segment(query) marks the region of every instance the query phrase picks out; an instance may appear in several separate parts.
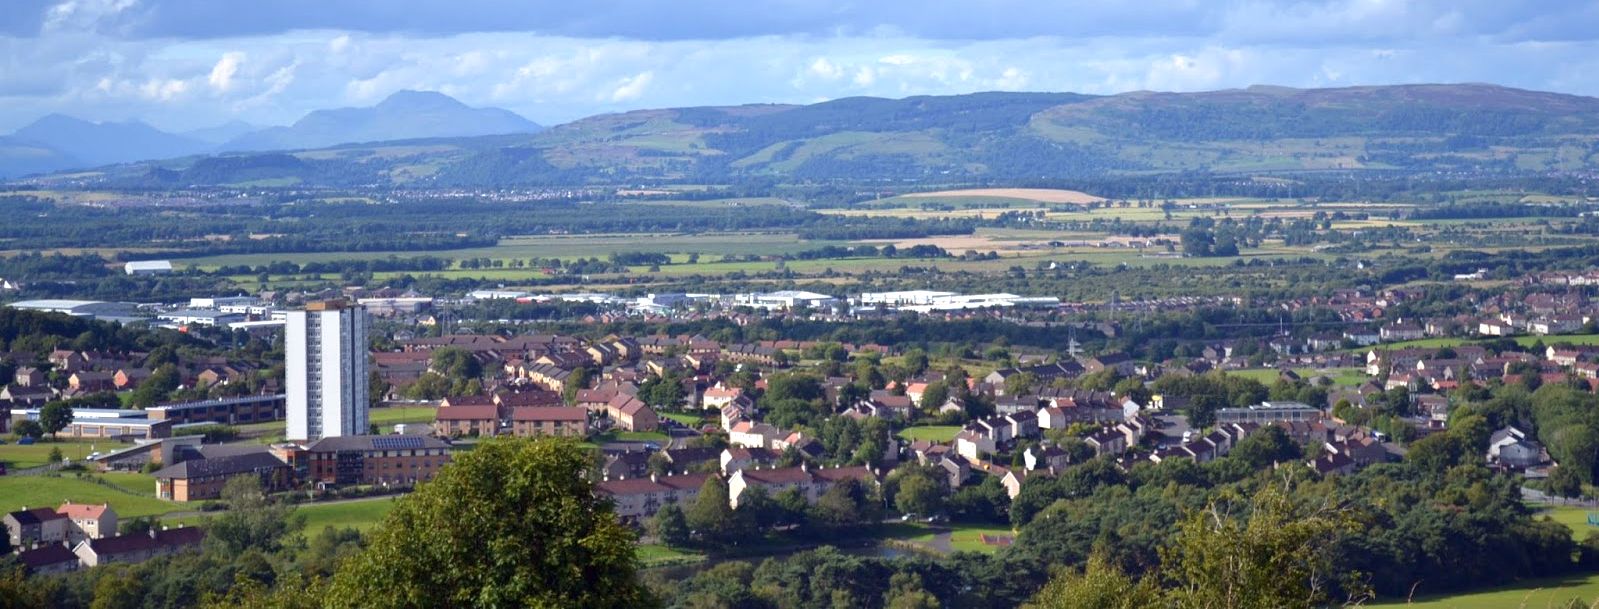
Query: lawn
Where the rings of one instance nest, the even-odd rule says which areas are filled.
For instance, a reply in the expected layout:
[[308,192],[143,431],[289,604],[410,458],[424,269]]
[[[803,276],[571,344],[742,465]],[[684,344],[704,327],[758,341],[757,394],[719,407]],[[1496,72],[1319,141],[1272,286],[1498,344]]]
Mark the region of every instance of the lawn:
[[136,494],[154,496],[156,491],[156,482],[154,477],[148,474],[129,472],[107,472],[96,475],[102,480],[128,492]]
[[1323,369],[1301,368],[1294,371],[1302,377],[1308,379],[1317,376],[1326,376],[1332,379],[1335,386],[1350,387],[1357,386],[1371,379],[1362,368],[1343,368]]
[[375,527],[394,506],[397,501],[393,496],[379,499],[323,504],[303,504],[296,511],[306,516],[304,531],[310,536],[319,533],[326,527],[331,526],[335,528],[354,528],[365,533]]
[[1580,542],[1591,532],[1599,532],[1599,527],[1589,525],[1587,519],[1589,514],[1599,514],[1599,509],[1576,506],[1554,506],[1546,509],[1538,513],[1533,517],[1540,518],[1546,515],[1556,522],[1566,525],[1572,532],[1573,538]]
[[7,462],[11,468],[22,469],[40,466],[48,463],[48,457],[52,449],[59,447],[64,457],[75,461],[86,457],[94,451],[107,452],[130,446],[111,441],[88,442],[66,441],[53,442],[42,440],[32,445],[20,445],[8,439],[6,444],[0,446],[0,462]]
[[989,554],[999,551],[1002,547],[983,543],[981,535],[1015,537],[1015,532],[1008,527],[999,525],[963,524],[941,525],[931,527],[919,524],[898,524],[887,526],[916,527],[909,535],[892,535],[888,537],[899,538],[906,542],[923,547],[936,552],[942,552],[938,539],[944,533],[949,533],[949,549],[954,552],[975,552]]
[[102,484],[68,475],[60,476],[0,476],[0,511],[9,512],[28,507],[55,507],[68,500],[80,503],[109,503],[122,518],[164,514],[186,508],[181,504],[160,500],[154,497],[154,483],[150,483],[139,495],[130,491],[136,487],[135,478],[107,479],[110,484]]
[[429,406],[393,406],[374,408],[369,411],[369,419],[370,423],[385,427],[403,423],[431,423],[435,420],[436,408]]
[[1273,384],[1282,375],[1279,370],[1272,368],[1266,368],[1262,369],[1225,370],[1225,374],[1229,376],[1235,376],[1255,380],[1264,384],[1269,385]]
[[952,441],[954,437],[960,430],[960,426],[947,425],[943,426],[916,426],[903,429],[897,435],[904,439],[914,441],[920,440],[944,443]]
[[663,445],[671,441],[671,437],[667,434],[662,432],[640,432],[618,431],[604,435],[614,437],[616,441],[633,442],[657,442]]
[[1448,595],[1419,597],[1412,603],[1406,604],[1402,598],[1364,605],[1370,607],[1403,607],[1419,609],[1492,609],[1511,608],[1542,609],[1548,607],[1564,607],[1567,601],[1579,599],[1586,603],[1592,603],[1599,598],[1599,574],[1585,576],[1579,575],[1531,580],[1485,591]]
[[696,415],[684,413],[664,413],[660,416],[674,421],[685,426],[697,428],[706,421],[703,417]]

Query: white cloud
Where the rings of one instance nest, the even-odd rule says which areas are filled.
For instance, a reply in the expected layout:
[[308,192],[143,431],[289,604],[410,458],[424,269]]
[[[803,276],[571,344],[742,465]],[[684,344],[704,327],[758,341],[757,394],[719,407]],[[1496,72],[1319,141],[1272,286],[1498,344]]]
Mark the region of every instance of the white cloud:
[[814,60],[810,65],[808,69],[808,74],[828,80],[837,80],[843,76],[844,70],[824,57],[821,57]]
[[[298,31],[260,37],[126,38],[103,26],[69,30],[68,24],[84,22],[115,25],[144,18],[151,0],[71,0],[51,9],[53,32],[27,37],[0,35],[0,133],[52,111],[98,120],[141,118],[172,128],[204,127],[238,118],[261,124],[285,124],[317,108],[370,104],[401,88],[447,91],[469,104],[506,107],[541,122],[556,123],[595,114],[641,108],[766,102],[801,103],[859,95],[882,96],[955,94],[987,90],[1073,91],[1104,94],[1140,89],[1187,91],[1264,84],[1299,86],[1478,81],[1599,95],[1599,81],[1585,77],[1599,55],[1599,39],[1530,44],[1474,35],[1442,40],[1436,33],[1462,27],[1449,14],[1360,0],[1297,4],[1262,16],[1210,24],[1223,33],[1215,36],[1142,36],[925,39],[891,28],[858,33],[677,40],[559,37],[518,32],[423,35],[412,32]],[[1429,33],[1414,40],[1382,38],[1302,42],[1272,31],[1268,18],[1280,15],[1295,29],[1323,18],[1340,28],[1386,27],[1387,18],[1421,26]]]
[[859,87],[870,87],[877,81],[877,73],[875,69],[870,66],[861,66],[856,71],[852,80],[855,85]]
[[188,90],[188,83],[182,80],[174,79],[151,79],[139,86],[139,93],[147,99],[163,102],[169,102],[176,99]]
[[138,4],[138,0],[64,0],[46,10],[42,27],[45,32],[84,30],[91,30],[116,17]]
[[238,72],[240,64],[245,59],[245,54],[241,52],[227,52],[219,59],[210,72],[207,80],[212,89],[219,92],[228,92],[233,86],[233,79]]
[[613,102],[633,101],[639,98],[650,84],[655,74],[651,71],[645,71],[628,78],[624,78],[609,95],[609,100]]
[[1020,90],[1026,88],[1029,78],[1027,73],[1015,67],[1008,67],[1003,70],[1000,76],[995,82],[995,88],[1002,90]]

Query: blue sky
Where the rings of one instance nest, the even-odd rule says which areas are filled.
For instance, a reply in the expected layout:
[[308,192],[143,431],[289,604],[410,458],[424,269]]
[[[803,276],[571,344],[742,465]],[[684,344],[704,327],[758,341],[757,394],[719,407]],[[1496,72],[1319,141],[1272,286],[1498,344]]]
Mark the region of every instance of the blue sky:
[[1067,0],[660,1],[656,0],[5,0],[0,17],[0,133],[57,111],[94,120],[144,119],[166,129],[191,129],[240,120],[263,125],[289,123],[315,108],[373,104],[399,88],[440,90],[473,105],[502,106],[549,125],[599,113],[651,107],[768,102],[803,103],[860,95],[895,97],[994,90],[1068,91],[1105,94],[1136,90],[1193,91],[1266,84],[1309,87],[1420,82],[1481,82],[1599,96],[1599,2],[1474,0],[1428,1],[1145,0],[1125,3]]

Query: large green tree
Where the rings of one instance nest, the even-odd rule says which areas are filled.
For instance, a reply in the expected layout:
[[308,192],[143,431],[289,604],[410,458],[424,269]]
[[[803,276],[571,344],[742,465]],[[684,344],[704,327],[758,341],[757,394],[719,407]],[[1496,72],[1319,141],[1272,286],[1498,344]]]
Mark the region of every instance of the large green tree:
[[239,476],[227,481],[220,496],[229,509],[213,519],[207,526],[207,542],[225,554],[234,555],[251,549],[269,552],[278,550],[285,534],[303,528],[303,516],[295,513],[294,506],[274,500],[266,495],[259,479],[253,476]]
[[39,423],[43,430],[53,437],[70,424],[74,416],[73,410],[69,404],[63,401],[53,401],[44,405],[39,412]]
[[325,604],[330,607],[561,607],[614,608],[650,607],[656,603],[636,577],[635,535],[618,521],[608,502],[595,496],[591,482],[583,475],[591,463],[588,454],[574,442],[551,439],[499,439],[482,442],[477,449],[462,454],[435,479],[399,501],[374,534],[367,549],[353,557],[337,572]]

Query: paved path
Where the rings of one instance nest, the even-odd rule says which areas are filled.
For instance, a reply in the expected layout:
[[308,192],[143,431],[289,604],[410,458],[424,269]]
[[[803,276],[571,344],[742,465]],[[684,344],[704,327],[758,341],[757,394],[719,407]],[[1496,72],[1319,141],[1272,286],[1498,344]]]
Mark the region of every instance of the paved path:
[[1552,496],[1538,490],[1522,486],[1521,491],[1523,501],[1553,505],[1599,507],[1599,500],[1589,499],[1575,499]]

